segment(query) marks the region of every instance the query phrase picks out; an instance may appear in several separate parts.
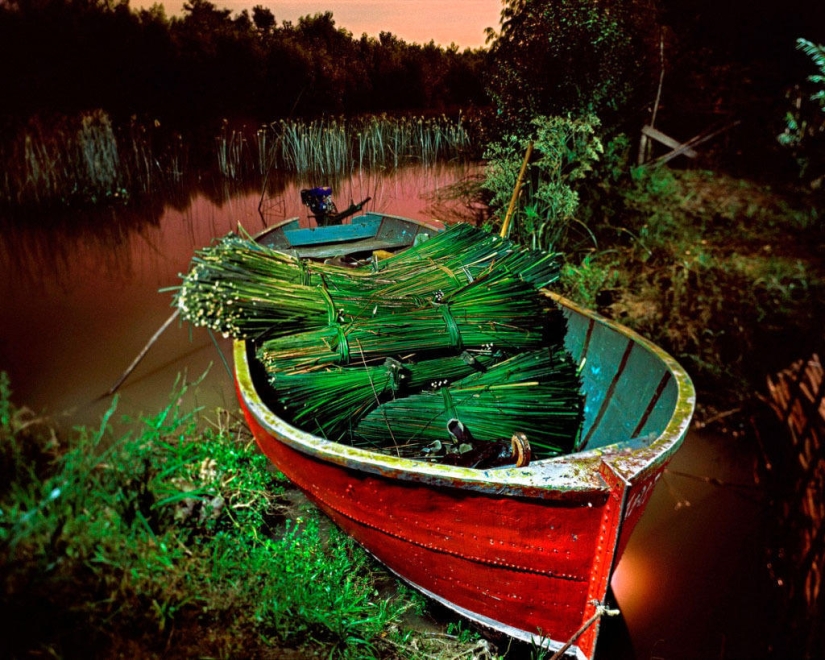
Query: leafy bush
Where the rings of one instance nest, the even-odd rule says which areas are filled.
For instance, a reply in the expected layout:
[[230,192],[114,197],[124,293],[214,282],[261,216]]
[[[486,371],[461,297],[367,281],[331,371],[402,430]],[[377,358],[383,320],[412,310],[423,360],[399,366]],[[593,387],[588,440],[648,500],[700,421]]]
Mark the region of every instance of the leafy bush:
[[[514,218],[512,234],[517,240],[534,248],[549,249],[560,245],[571,223],[575,221],[579,200],[579,187],[592,171],[604,150],[598,132],[600,121],[591,115],[576,119],[561,117],[538,117],[532,121],[534,158],[531,162]],[[486,177],[483,186],[491,196],[489,204],[495,210],[491,225],[501,226],[518,178],[528,140],[510,135],[490,145],[485,154],[487,160]]]
[[780,144],[789,149],[797,165],[800,177],[820,185],[825,175],[825,47],[800,38],[797,42],[797,48],[809,56],[818,69],[818,73],[808,76],[807,81],[813,85],[813,91],[804,93],[798,85],[788,96],[793,108],[785,114],[785,130],[777,138]]

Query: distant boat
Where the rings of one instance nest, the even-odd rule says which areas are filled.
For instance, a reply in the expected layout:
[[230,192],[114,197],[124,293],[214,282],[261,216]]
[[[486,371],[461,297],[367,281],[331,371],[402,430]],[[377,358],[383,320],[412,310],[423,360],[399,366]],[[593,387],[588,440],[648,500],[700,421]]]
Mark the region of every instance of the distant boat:
[[[251,343],[239,340],[234,343],[236,390],[247,421],[259,446],[277,467],[327,515],[389,569],[418,590],[469,619],[521,640],[538,642],[555,651],[570,643],[569,652],[582,659],[592,659],[611,575],[665,467],[682,442],[694,410],[695,394],[689,376],[667,353],[634,332],[550,293],[568,318],[567,348],[582,368],[585,409],[582,452],[530,462],[528,466],[475,469],[397,457],[329,441],[300,429],[278,416],[268,404],[275,398]],[[296,221],[283,223],[258,237],[262,243],[308,258],[338,258],[410,246],[418,235],[440,230],[437,225],[368,212],[352,218],[349,224],[301,228]]]

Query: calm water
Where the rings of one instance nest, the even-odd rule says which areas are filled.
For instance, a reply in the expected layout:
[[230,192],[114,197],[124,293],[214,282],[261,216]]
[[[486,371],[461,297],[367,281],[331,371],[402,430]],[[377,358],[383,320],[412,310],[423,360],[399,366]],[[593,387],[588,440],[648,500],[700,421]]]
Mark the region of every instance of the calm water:
[[[159,290],[177,285],[195,250],[240,225],[252,233],[282,218],[307,215],[298,191],[307,184],[292,183],[263,205],[264,217],[259,213],[260,193],[195,195],[174,207],[134,212],[124,210],[4,224],[0,237],[0,369],[9,372],[16,402],[49,414],[66,424],[96,424],[111,399],[96,400],[113,385],[172,312],[171,293]],[[755,489],[721,487],[677,474],[681,472],[741,484],[752,483],[751,459],[733,440],[693,432],[672,462],[616,571],[613,586],[624,620],[605,624],[601,641],[601,658],[675,659],[762,658],[770,631],[770,606],[773,587],[766,581],[762,545],[764,507]],[[165,404],[177,378],[196,379],[208,371],[208,376],[194,390],[193,403],[207,407],[235,407],[233,384],[222,362],[229,356],[229,342],[220,339],[216,345],[206,332],[176,323],[164,333],[120,389],[119,412],[134,415],[156,412]],[[464,167],[444,167],[432,170],[412,169],[379,177],[357,176],[334,187],[339,209],[370,196],[374,199],[367,208],[421,219],[474,220],[474,210],[444,194],[474,174]]]
[[[186,271],[194,250],[240,226],[253,233],[283,218],[307,217],[308,210],[300,203],[301,182],[292,182],[276,195],[262,200],[259,192],[238,195],[198,193],[177,207],[136,212],[127,209],[5,224],[0,235],[0,366],[10,374],[15,401],[72,423],[94,423],[109,402],[95,400],[112,387],[172,311],[172,293],[160,290],[180,284],[179,274]],[[206,332],[176,322],[159,339],[120,390],[120,410],[132,414],[156,411],[166,400],[179,373],[193,380],[209,370],[209,376],[197,390],[197,403],[208,407],[232,405],[231,381],[213,341]],[[472,210],[442,199],[448,189],[474,175],[467,167],[409,168],[390,176],[356,176],[335,186],[335,198],[340,208],[372,196],[368,209],[425,219],[436,217],[472,220]],[[228,355],[229,341],[219,341],[223,353]]]

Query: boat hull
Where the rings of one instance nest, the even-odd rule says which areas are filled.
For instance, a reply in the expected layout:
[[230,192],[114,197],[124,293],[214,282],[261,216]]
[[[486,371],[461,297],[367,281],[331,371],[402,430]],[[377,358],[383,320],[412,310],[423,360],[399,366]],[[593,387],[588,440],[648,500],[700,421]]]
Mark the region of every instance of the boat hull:
[[393,572],[428,595],[472,619],[517,638],[557,648],[574,639],[571,649],[579,658],[592,658],[598,633],[597,608],[605,601],[611,573],[663,470],[684,437],[694,406],[693,384],[681,368],[661,350],[630,331],[560,299],[569,322],[568,347],[576,360],[584,364],[582,372],[588,403],[585,414],[586,451],[533,463],[527,467],[478,470],[392,457],[323,440],[290,425],[271,411],[249,347],[243,341],[234,344],[237,395],[256,442],[273,463],[336,523]]

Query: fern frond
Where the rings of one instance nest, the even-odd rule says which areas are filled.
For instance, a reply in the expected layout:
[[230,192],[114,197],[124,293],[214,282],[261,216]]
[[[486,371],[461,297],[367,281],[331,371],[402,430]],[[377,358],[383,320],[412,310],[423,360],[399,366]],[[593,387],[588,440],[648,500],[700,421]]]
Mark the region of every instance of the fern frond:
[[[814,63],[819,68],[820,73],[808,76],[808,81],[816,85],[822,86],[825,85],[825,45],[819,45],[800,37],[797,41],[797,48],[810,57]],[[819,104],[821,109],[825,112],[825,89],[820,89],[809,98]]]
[[809,56],[820,69],[824,75],[825,73],[825,45],[819,45],[800,37],[797,41],[797,48]]

